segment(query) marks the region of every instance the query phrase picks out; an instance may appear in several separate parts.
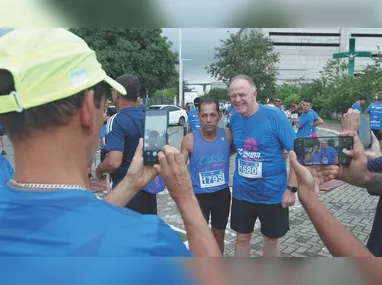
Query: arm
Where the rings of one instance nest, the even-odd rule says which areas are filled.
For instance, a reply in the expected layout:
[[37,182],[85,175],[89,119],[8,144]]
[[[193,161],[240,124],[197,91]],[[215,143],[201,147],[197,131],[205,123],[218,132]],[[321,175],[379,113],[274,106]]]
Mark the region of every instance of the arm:
[[233,143],[233,139],[232,132],[230,129],[226,128],[225,129],[225,130],[227,137],[228,140],[230,145],[230,156],[236,153],[236,149]]
[[193,148],[193,136],[191,132],[190,134],[186,135],[182,141],[181,146],[181,153],[185,161],[185,164],[187,164],[189,157],[192,152]]
[[309,217],[323,242],[334,257],[371,257],[373,256],[361,242],[355,237],[339,222],[335,218],[316,196],[311,195],[302,196],[300,195],[301,202]]
[[122,162],[124,147],[125,141],[124,132],[116,117],[109,126],[108,123],[107,143],[108,141],[107,148],[107,155],[104,161],[98,165],[96,170],[97,178],[100,174],[107,173],[112,173],[116,171],[120,166]]
[[324,124],[324,122],[320,117],[318,118],[317,119],[313,124],[313,126],[317,127],[318,126]]
[[130,201],[138,192],[141,188],[137,188],[135,185],[134,181],[131,181],[127,178],[121,181],[115,188],[104,197],[104,200],[114,205],[123,207],[127,205]]
[[[290,160],[291,166],[295,172],[300,186],[298,192],[299,198],[303,206],[321,239],[328,249],[331,254],[336,257],[371,257],[372,255],[362,243],[355,237],[340,223],[336,219],[318,198],[319,187],[319,183],[323,183],[329,180],[329,176],[325,177],[317,172],[315,168],[311,168],[311,171],[299,164],[295,153],[291,151]],[[329,166],[333,169],[335,166]],[[337,171],[332,170],[334,174]]]

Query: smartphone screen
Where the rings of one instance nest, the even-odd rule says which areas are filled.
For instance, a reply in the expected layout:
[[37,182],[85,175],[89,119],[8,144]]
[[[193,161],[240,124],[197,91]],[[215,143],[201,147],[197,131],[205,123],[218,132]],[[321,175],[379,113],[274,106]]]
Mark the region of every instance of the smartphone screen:
[[351,159],[343,153],[343,150],[353,150],[353,137],[337,137],[311,137],[297,138],[294,143],[294,150],[297,156],[297,158],[300,164],[305,166],[320,165],[345,165],[349,163]]
[[370,114],[360,114],[360,127],[358,131],[359,136],[362,142],[365,149],[370,148],[371,146],[372,141],[370,123]]
[[159,164],[158,154],[167,143],[168,145],[168,132],[167,134],[168,126],[168,119],[169,115],[167,110],[146,110],[145,116],[144,137],[144,146],[143,150],[144,154],[144,164],[148,165]]

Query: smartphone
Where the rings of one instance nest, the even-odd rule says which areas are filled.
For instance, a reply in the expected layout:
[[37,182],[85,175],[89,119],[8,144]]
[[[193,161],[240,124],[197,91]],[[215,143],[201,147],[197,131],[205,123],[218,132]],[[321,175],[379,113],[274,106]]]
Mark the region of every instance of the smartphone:
[[348,165],[352,159],[342,152],[344,150],[353,150],[353,137],[347,136],[342,137],[338,136],[334,137],[331,137],[306,137],[296,138],[294,142],[294,150],[297,156],[297,158],[300,164],[305,166],[324,165]]
[[164,146],[168,144],[168,135],[169,115],[168,110],[152,110],[148,109],[150,110],[146,110],[145,116],[144,127],[144,145],[143,149],[144,163],[146,165],[153,165],[159,163],[158,154]]
[[362,142],[365,149],[367,149],[371,147],[372,141],[371,131],[370,124],[370,114],[360,114],[360,127],[358,131],[358,134]]

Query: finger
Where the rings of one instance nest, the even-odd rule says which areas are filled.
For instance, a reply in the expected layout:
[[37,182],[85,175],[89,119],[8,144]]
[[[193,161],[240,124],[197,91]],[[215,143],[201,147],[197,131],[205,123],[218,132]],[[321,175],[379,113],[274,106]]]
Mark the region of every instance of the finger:
[[144,156],[143,155],[143,138],[140,138],[139,141],[138,145],[135,152],[135,156],[140,157]]
[[163,151],[166,157],[168,165],[168,167],[171,167],[176,168],[175,155],[175,148],[167,145],[168,146],[165,146]]
[[285,208],[287,207],[285,202],[283,200],[282,202],[282,207]]
[[[298,180],[302,181],[305,179],[303,179],[305,175],[310,175],[309,170],[308,170],[297,161],[297,157],[294,151],[291,151],[289,152],[290,156],[290,163],[297,176]],[[308,172],[309,174],[306,173]]]
[[168,145],[172,146],[172,144],[171,140],[168,140]]
[[364,150],[364,149],[363,145],[359,137],[357,132],[355,131],[346,131],[339,134],[341,136],[348,136],[353,137],[353,149],[355,149],[360,148]]
[[169,166],[168,167],[167,157],[166,157],[164,152],[160,151],[162,152],[159,152],[158,157],[160,166],[159,169],[158,168],[156,165],[153,167],[156,167],[156,169],[160,170],[160,173],[163,175],[165,173]]

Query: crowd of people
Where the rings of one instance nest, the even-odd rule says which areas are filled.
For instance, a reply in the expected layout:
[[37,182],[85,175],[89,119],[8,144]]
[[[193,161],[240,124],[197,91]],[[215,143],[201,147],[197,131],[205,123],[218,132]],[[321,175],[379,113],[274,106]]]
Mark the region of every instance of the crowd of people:
[[[293,149],[296,136],[314,134],[314,128],[323,121],[311,111],[310,101],[304,103],[304,116],[296,122],[297,134],[286,115],[278,109],[257,103],[257,87],[251,78],[245,75],[238,75],[231,80],[229,87],[230,99],[233,110],[227,128],[217,127],[222,115],[217,101],[208,99],[197,102],[197,114],[190,116],[190,129],[179,150],[167,144],[158,155],[160,164],[152,166],[143,165],[143,131],[145,112],[138,98],[141,87],[138,77],[130,74],[123,74],[115,80],[106,75],[95,54],[84,41],[65,29],[17,29],[0,37],[0,121],[13,144],[15,156],[15,171],[2,176],[0,196],[0,256],[34,256],[167,257],[222,257],[224,253],[224,235],[230,215],[230,228],[236,232],[235,257],[246,257],[250,255],[251,238],[256,221],[260,220],[264,257],[280,257],[280,240],[290,229],[289,208],[295,204],[296,193],[322,240],[333,256],[363,257],[382,256],[382,204],[380,200],[367,248],[342,225],[336,219],[318,198],[320,184],[335,178],[366,189],[372,195],[381,195],[382,169],[382,154],[380,148],[374,146],[375,158],[369,160],[357,134],[359,126],[359,111],[350,110],[343,116],[342,123],[344,131],[340,136],[352,136],[354,140],[353,150],[346,153],[352,160],[348,166],[334,165],[306,168],[299,163]],[[223,268],[202,262],[191,272],[180,270],[177,264],[164,260],[155,264],[155,269],[147,273],[148,263],[133,260],[122,271],[106,261],[108,268],[104,274],[96,271],[96,277],[115,284],[132,277],[140,279],[140,284],[192,284],[193,280],[206,284],[225,284]],[[186,229],[189,249],[184,244],[178,235],[157,214],[157,194],[166,189],[176,204]],[[102,200],[89,190],[88,171],[101,139],[102,143],[102,161],[96,168],[97,179],[105,179],[105,174],[110,176],[110,191]],[[228,188],[230,155],[236,153],[232,192]],[[374,278],[380,271],[372,265],[365,269],[368,278]],[[106,96],[110,91],[117,113],[106,107]],[[1,155],[1,170],[7,173],[8,163]],[[284,155],[285,150],[289,153],[290,169],[289,175]],[[20,277],[28,269],[18,266],[17,270]],[[186,167],[190,162],[190,173]],[[36,73],[39,79],[36,85]]]

